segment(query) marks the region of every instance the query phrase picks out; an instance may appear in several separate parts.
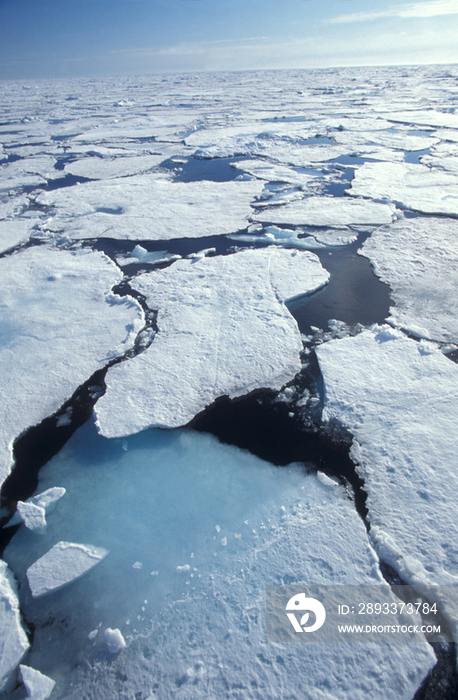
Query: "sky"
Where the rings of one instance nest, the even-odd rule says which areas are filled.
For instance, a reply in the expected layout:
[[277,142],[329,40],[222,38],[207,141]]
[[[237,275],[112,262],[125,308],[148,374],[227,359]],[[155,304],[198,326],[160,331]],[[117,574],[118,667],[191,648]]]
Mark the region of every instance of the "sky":
[[0,79],[24,79],[195,71],[333,67],[340,66],[458,63],[458,0],[420,0],[405,3],[394,0],[221,0],[0,0]]

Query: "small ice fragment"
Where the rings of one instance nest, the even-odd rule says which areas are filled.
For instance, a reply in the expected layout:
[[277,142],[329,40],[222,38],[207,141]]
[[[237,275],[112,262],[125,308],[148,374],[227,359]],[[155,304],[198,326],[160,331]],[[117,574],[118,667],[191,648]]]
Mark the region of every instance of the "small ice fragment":
[[158,576],[159,572],[156,570],[151,572],[151,576]]
[[177,566],[176,569],[177,572],[180,573],[186,572],[190,570],[190,566],[187,564],[183,566]]
[[92,631],[88,634],[88,639],[92,641],[93,640],[95,639],[98,633],[98,630],[96,629]]
[[221,531],[221,527],[218,525],[216,525],[215,528],[218,533]]
[[141,260],[148,252],[144,247],[140,245],[136,245],[133,250],[131,254],[131,256],[137,258]]
[[330,487],[334,487],[338,485],[338,482],[330,477],[324,473],[320,471],[317,471],[317,478],[320,482],[322,484],[325,486]]
[[17,509],[20,516],[26,527],[31,530],[43,530],[46,526],[45,509],[32,503],[28,503],[19,501],[17,505]]
[[33,597],[38,597],[52,592],[61,588],[84,574],[101,561],[109,553],[104,548],[61,541],[53,546],[49,551],[28,568],[26,574]]
[[115,629],[107,628],[104,634],[108,649],[111,654],[115,654],[119,652],[126,647],[126,643],[119,629],[117,628]]
[[136,561],[132,566],[132,568],[137,569],[142,569],[143,567],[143,566],[142,562],[138,561]]
[[20,664],[19,668],[23,683],[27,692],[27,697],[33,700],[47,700],[50,696],[55,685],[55,681],[42,674],[39,671]]
[[227,537],[223,537],[221,541],[222,546],[227,546]]

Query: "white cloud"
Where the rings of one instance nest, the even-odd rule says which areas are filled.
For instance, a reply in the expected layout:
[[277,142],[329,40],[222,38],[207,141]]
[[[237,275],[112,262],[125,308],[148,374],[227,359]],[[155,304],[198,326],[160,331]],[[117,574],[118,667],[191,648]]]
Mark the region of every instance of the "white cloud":
[[390,7],[383,11],[354,13],[339,15],[328,20],[325,22],[332,24],[349,23],[373,21],[379,19],[391,17],[408,18],[428,18],[437,16],[458,14],[458,0],[432,0],[425,2],[420,2],[404,4]]

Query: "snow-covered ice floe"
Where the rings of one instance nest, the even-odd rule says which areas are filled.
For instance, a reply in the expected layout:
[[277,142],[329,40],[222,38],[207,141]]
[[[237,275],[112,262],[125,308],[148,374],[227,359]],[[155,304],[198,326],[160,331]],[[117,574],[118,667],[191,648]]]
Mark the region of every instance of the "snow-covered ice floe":
[[64,171],[73,175],[93,179],[109,179],[119,177],[124,177],[146,172],[154,168],[165,159],[163,155],[146,155],[142,156],[136,155],[137,156],[111,158],[95,157],[90,157],[75,161],[66,165]]
[[69,542],[60,541],[28,568],[26,574],[33,598],[43,596],[60,589],[82,576],[105,557],[109,552],[103,548]]
[[[302,464],[279,469],[241,449],[219,443],[213,436],[181,430],[171,431],[152,430],[121,440],[105,440],[88,421],[40,472],[40,491],[51,486],[58,476],[68,493],[50,517],[46,535],[38,540],[27,528],[19,529],[4,555],[21,582],[22,603],[35,632],[29,663],[57,682],[52,698],[74,700],[85,696],[109,700],[119,695],[119,679],[123,677],[122,692],[131,697],[151,690],[157,698],[204,698],[261,697],[265,700],[278,700],[280,687],[284,697],[334,698],[409,700],[436,660],[428,644],[365,644],[335,643],[304,646],[265,643],[265,585],[286,583],[383,584],[376,557],[363,525],[343,487],[324,475],[307,474]],[[96,567],[66,588],[42,598],[31,598],[26,581],[26,571],[56,540],[90,541],[111,552]]]
[[376,275],[391,286],[394,305],[390,309],[390,323],[403,328],[415,335],[443,342],[458,343],[458,222],[454,219],[428,217],[418,218],[402,219],[391,226],[376,230],[365,242],[359,252],[371,260]]
[[356,197],[360,196],[375,199],[385,199],[395,203],[399,207],[429,214],[446,214],[450,216],[458,216],[458,179],[457,175],[437,169],[433,170],[421,164],[397,163],[366,163],[356,171],[350,187],[347,193]]
[[93,182],[44,193],[37,197],[38,204],[53,208],[54,215],[42,226],[47,231],[62,231],[74,238],[119,238],[133,240],[163,240],[177,238],[195,238],[229,233],[246,228],[251,211],[250,204],[262,191],[265,184],[258,180],[221,182],[200,181],[186,183],[169,181],[164,175],[151,174]]
[[334,340],[317,347],[316,351],[325,386],[324,420],[336,418],[354,434],[351,455],[365,483],[371,528],[370,535],[381,557],[395,569],[406,583],[458,584],[458,524],[456,516],[456,504],[458,500],[458,476],[456,468],[456,437],[458,433],[458,367],[429,343],[412,341],[401,332],[385,325],[367,330],[355,337]]
[[146,351],[128,362],[112,367],[106,375],[107,392],[98,402],[96,408],[97,421],[103,435],[110,437],[130,434],[151,427],[176,427],[184,425],[218,397],[224,395],[236,397],[262,387],[279,389],[300,370],[300,353],[302,345],[297,325],[285,305],[286,300],[315,291],[327,283],[329,276],[313,253],[272,247],[258,250],[248,249],[232,255],[177,261],[167,268],[139,276],[132,281],[132,286],[146,297],[149,306],[158,310],[158,331],[153,342]]
[[39,221],[15,219],[12,220],[0,221],[0,253],[1,253],[11,248],[28,239],[33,232],[33,225]]
[[386,204],[364,201],[354,201],[347,198],[342,198],[311,196],[284,206],[269,209],[261,212],[256,211],[251,218],[256,221],[281,224],[331,227],[335,226],[340,227],[351,224],[388,224],[393,221],[395,208]]
[[29,647],[29,643],[21,622],[21,618],[19,610],[19,601],[17,597],[17,585],[13,575],[4,561],[0,560],[0,692],[11,687],[12,681],[11,674],[19,663]]
[[35,246],[0,260],[0,318],[1,322],[0,343],[0,372],[2,379],[2,400],[0,410],[0,483],[7,477],[11,467],[13,441],[28,427],[36,424],[56,411],[91,374],[131,348],[144,322],[143,310],[132,297],[118,297],[111,292],[112,287],[121,281],[123,275],[112,261],[102,253],[81,250],[76,252],[60,251],[43,246]]
[[306,250],[322,249],[328,246],[338,246],[347,245],[357,240],[358,234],[347,227],[340,229],[327,229],[314,231],[313,235],[303,235],[299,238],[302,231],[293,229],[283,228],[276,226],[267,226],[261,231],[261,226],[259,225],[260,233],[233,234],[228,237],[234,240],[244,242],[265,244],[270,245],[274,244],[286,248],[296,248]]
[[37,670],[21,664],[19,667],[20,674],[27,693],[27,697],[31,700],[47,700],[50,696],[55,686],[55,681],[42,674]]
[[54,509],[58,500],[65,495],[65,489],[60,487],[52,487],[44,492],[30,498],[25,501],[18,501],[16,513],[4,527],[10,527],[23,522],[28,529],[40,531],[46,526],[46,515]]

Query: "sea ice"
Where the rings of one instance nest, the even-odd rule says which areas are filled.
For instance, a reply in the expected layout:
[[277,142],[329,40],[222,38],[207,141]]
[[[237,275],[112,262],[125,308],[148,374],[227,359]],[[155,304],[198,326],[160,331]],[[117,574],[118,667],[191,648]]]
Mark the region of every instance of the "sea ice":
[[17,595],[17,586],[13,575],[4,561],[0,560],[0,691],[9,687],[11,680],[9,676],[16,667],[29,647],[27,637],[22,626]]
[[[243,450],[219,443],[213,436],[181,430],[171,431],[151,430],[124,440],[107,440],[98,435],[89,421],[40,472],[40,490],[54,484],[58,474],[68,493],[60,505],[61,517],[50,520],[46,535],[38,542],[24,527],[17,533],[4,554],[22,583],[32,559],[62,537],[80,542],[90,538],[111,552],[89,575],[74,582],[71,588],[50,594],[52,598],[31,598],[26,585],[21,585],[22,603],[35,630],[31,657],[35,667],[58,682],[52,694],[58,700],[92,694],[100,700],[111,700],[119,694],[119,678],[123,676],[123,691],[129,698],[155,685],[157,697],[217,698],[252,697],[251,689],[256,687],[256,697],[272,700],[284,697],[375,699],[410,700],[436,658],[427,644],[367,644],[288,645],[268,644],[265,640],[265,585],[282,583],[385,584],[363,524],[341,485],[306,472],[302,464],[277,468]],[[122,635],[127,645],[118,658],[108,657],[104,634],[88,640],[89,633],[108,627]],[[132,569],[133,560],[145,563],[141,569]]]
[[422,164],[394,163],[366,163],[355,172],[348,194],[358,197],[369,197],[373,199],[385,199],[395,203],[399,207],[429,214],[447,214],[453,216],[458,216],[458,176],[438,170],[432,170]]
[[0,253],[1,253],[11,248],[28,239],[33,230],[33,226],[39,221],[17,219],[15,220],[8,220],[0,221]]
[[55,686],[55,682],[35,669],[29,667],[24,665],[20,665],[19,668],[23,683],[27,692],[27,697],[31,700],[47,700],[50,696]]
[[111,654],[115,654],[119,652],[126,647],[126,643],[119,629],[117,628],[115,629],[107,628],[104,633],[105,640],[109,651]]
[[311,250],[325,248],[326,246],[318,242],[314,236],[308,236],[301,238],[298,237],[301,232],[292,229],[280,228],[276,226],[270,226],[265,228],[263,232],[258,234],[233,234],[229,236],[230,239],[251,243],[258,243],[270,245],[274,244],[286,248],[296,248],[306,250]]
[[101,547],[96,547],[92,545],[86,545],[60,541],[28,568],[26,573],[31,592],[34,598],[49,594],[67,585],[83,575],[107,556],[108,551]]
[[247,219],[251,212],[250,204],[262,191],[264,184],[258,180],[221,182],[201,181],[185,183],[171,181],[154,173],[149,174],[88,183],[44,193],[37,197],[38,204],[54,208],[56,215],[44,224],[44,230],[64,232],[74,238],[93,238],[104,237],[134,240],[159,240],[177,238],[197,238],[234,232],[247,226]]
[[8,476],[12,462],[12,445],[15,438],[28,427],[34,425],[55,412],[92,373],[132,347],[136,337],[144,322],[143,312],[139,304],[130,297],[119,297],[111,293],[111,288],[122,280],[122,274],[110,259],[102,253],[85,250],[75,251],[60,251],[44,246],[34,246],[10,256],[0,259],[0,277],[1,299],[0,365],[2,380],[2,396],[0,430],[0,483]]
[[124,266],[137,263],[144,263],[154,265],[173,261],[181,258],[181,256],[177,254],[172,254],[165,250],[157,251],[149,251],[140,245],[136,245],[130,254],[126,256],[116,256],[116,263],[121,266]]
[[311,196],[294,203],[260,212],[256,211],[252,216],[253,220],[263,222],[288,225],[305,225],[312,226],[341,227],[350,224],[390,224],[394,218],[394,207],[379,203],[363,201],[353,201],[348,198],[343,198]]
[[250,159],[235,162],[231,165],[260,179],[272,182],[285,182],[297,186],[305,188],[322,184],[325,180],[324,175],[318,171],[307,173],[302,173],[290,167],[281,165],[265,160]]
[[57,502],[65,493],[65,489],[60,487],[52,487],[46,491],[30,498],[26,502],[18,501],[17,507],[17,511],[7,524],[3,527],[9,527],[23,522],[30,529],[43,529],[46,525],[46,515],[54,510]]
[[458,128],[458,115],[453,113],[436,111],[431,109],[422,111],[418,110],[393,112],[383,114],[384,118],[392,122],[397,122],[406,124],[423,125],[434,127],[439,127]]
[[297,325],[285,305],[286,300],[315,291],[326,284],[329,276],[315,255],[307,251],[291,251],[272,247],[265,249],[249,249],[227,256],[205,257],[199,260],[179,260],[166,269],[138,276],[130,284],[144,295],[150,308],[158,309],[158,331],[152,344],[141,354],[129,361],[112,367],[106,375],[107,392],[96,404],[97,423],[102,434],[108,437],[126,435],[151,427],[176,427],[184,425],[219,396],[227,395],[233,398],[262,387],[279,389],[300,370],[300,353],[302,346]]
[[388,326],[376,326],[359,335],[331,341],[317,347],[316,351],[325,386],[324,420],[335,418],[345,425],[354,435],[351,455],[365,484],[371,529],[370,535],[382,558],[390,564],[407,583],[458,584],[458,525],[456,517],[456,503],[458,499],[458,476],[456,470],[456,436],[458,432],[458,366],[429,344],[420,343],[406,337],[403,333]]
[[137,156],[110,158],[90,157],[67,164],[64,169],[67,173],[81,177],[93,179],[107,179],[119,177],[124,177],[146,172],[154,168],[165,159],[163,155],[149,155],[141,156]]
[[371,260],[376,275],[391,286],[394,305],[390,309],[389,322],[418,336],[449,343],[458,342],[458,255],[457,251],[458,221],[445,218],[420,217],[400,220],[391,226],[376,230],[365,242],[359,252]]

